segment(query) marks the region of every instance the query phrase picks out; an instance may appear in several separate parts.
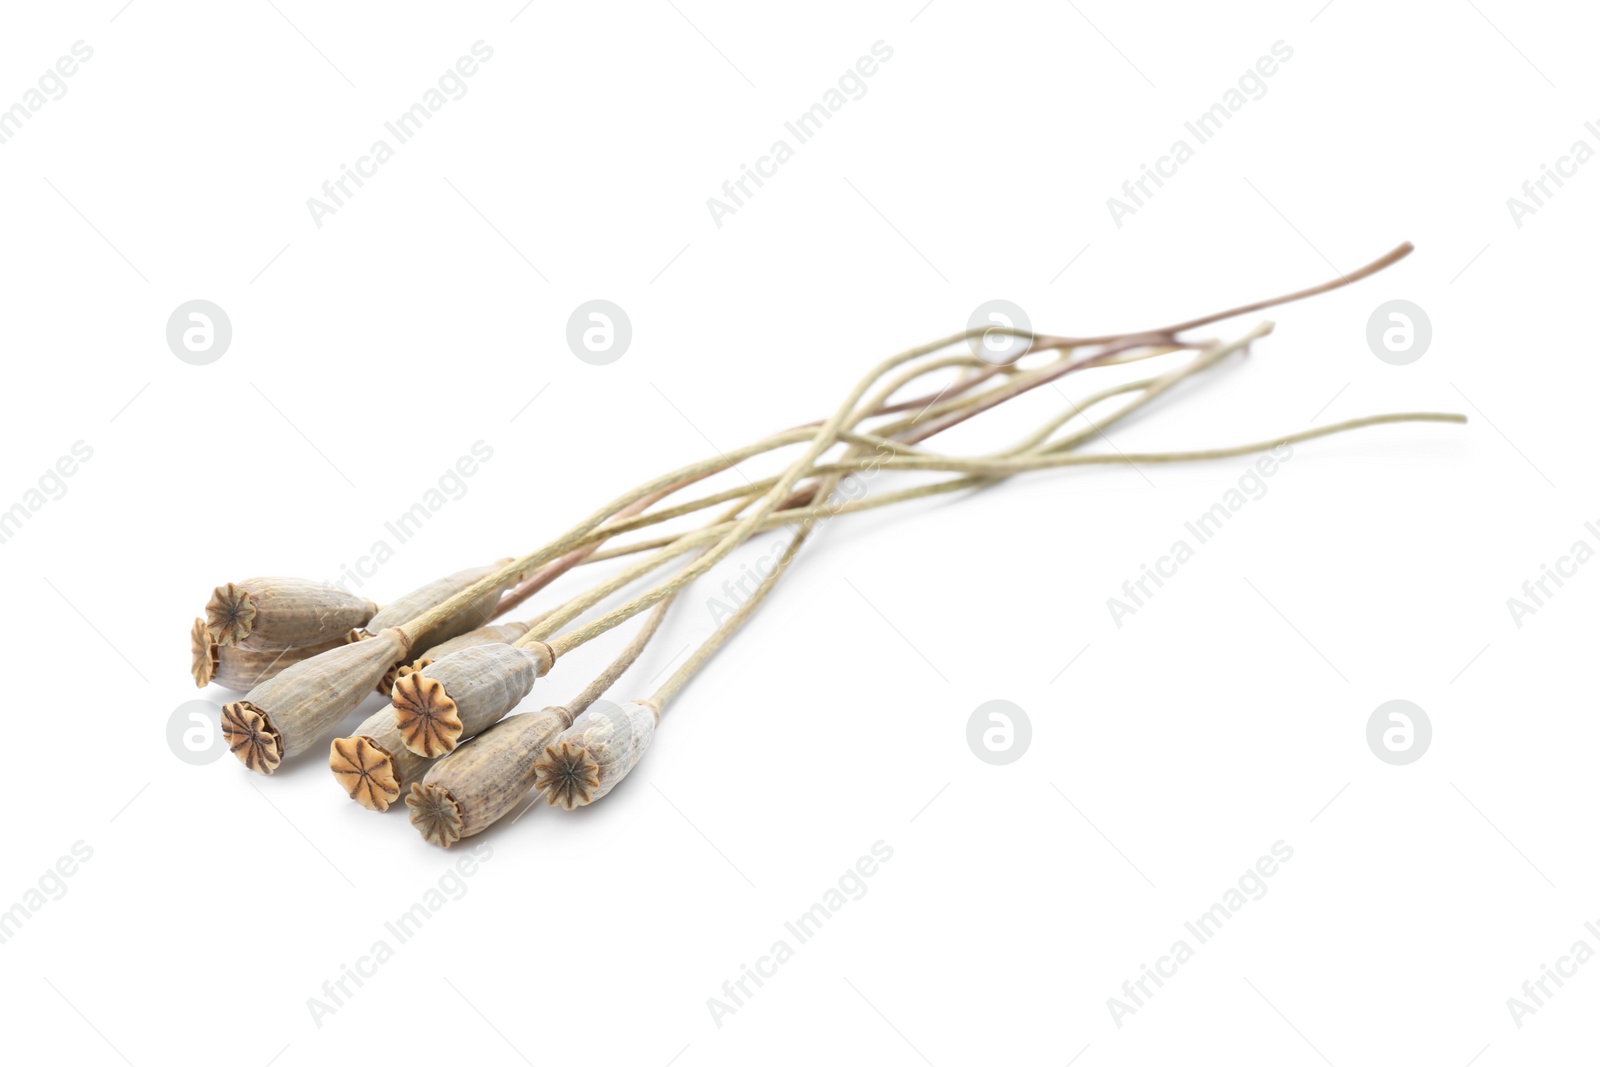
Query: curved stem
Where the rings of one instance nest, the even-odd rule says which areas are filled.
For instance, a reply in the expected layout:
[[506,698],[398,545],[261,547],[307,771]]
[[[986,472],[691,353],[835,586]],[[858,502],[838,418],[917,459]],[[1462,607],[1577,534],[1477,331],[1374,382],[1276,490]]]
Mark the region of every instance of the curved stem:
[[[879,466],[890,469],[919,470],[973,470],[979,473],[841,504],[824,504],[770,513],[755,525],[761,531],[799,522],[811,522],[975,487],[1019,473],[1073,466],[1170,463],[1229,458],[1371,426],[1405,422],[1465,423],[1465,416],[1442,413],[1397,413],[1364,417],[1252,443],[1210,449],[1154,453],[1075,454],[1042,453],[1012,458],[981,457],[969,460],[946,457],[901,457],[881,460],[849,461],[814,468],[820,474],[845,473]],[[542,626],[517,641],[521,644],[543,639],[586,609],[672,559],[700,545],[716,541],[739,523],[723,523],[686,534],[658,548],[655,553],[552,614]],[[548,643],[557,657],[597,636],[592,626],[571,631]],[[649,546],[628,546],[631,552],[647,551]]]

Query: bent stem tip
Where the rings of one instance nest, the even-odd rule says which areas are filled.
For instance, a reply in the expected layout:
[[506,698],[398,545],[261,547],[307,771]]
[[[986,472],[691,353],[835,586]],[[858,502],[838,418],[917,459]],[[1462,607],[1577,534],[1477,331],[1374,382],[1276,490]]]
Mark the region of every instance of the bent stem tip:
[[230,582],[215,588],[206,605],[207,627],[209,633],[219,646],[237,645],[251,633],[257,611],[253,599],[247,591]]
[[441,681],[413,672],[396,679],[391,696],[396,726],[407,749],[418,755],[431,759],[454,751],[463,732],[463,726],[455,701],[448,696]]
[[459,805],[448,789],[440,785],[414,782],[405,800],[410,812],[410,821],[429,843],[447,848],[461,838],[462,814]]
[[548,804],[570,810],[589,803],[600,784],[600,766],[583,746],[562,740],[558,745],[548,745],[534,765],[536,776],[534,790],[543,792]]
[[399,797],[400,787],[392,755],[371,737],[359,735],[335,739],[330,743],[329,766],[335,778],[351,798],[369,811],[385,812]]
[[283,759],[283,743],[281,737],[265,712],[246,700],[225,704],[222,710],[222,730],[231,752],[250,770],[266,775],[272,775]]
[[191,630],[191,651],[192,655],[191,670],[197,687],[204,688],[215,677],[219,664],[219,648],[212,638],[204,620],[197,618]]

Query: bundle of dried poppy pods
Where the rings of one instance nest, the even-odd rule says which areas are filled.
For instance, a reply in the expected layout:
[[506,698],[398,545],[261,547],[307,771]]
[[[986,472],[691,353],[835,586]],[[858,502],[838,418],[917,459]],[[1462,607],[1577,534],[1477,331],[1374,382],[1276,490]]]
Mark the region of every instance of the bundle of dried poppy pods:
[[[453,573],[381,606],[333,586],[292,578],[253,578],[217,586],[190,632],[195,683],[247,690],[222,708],[222,730],[232,752],[248,769],[265,774],[327,742],[329,772],[343,793],[366,809],[382,812],[404,796],[412,823],[427,841],[443,846],[485,830],[532,796],[569,811],[605,797],[643,760],[669,703],[762,604],[819,523],[837,516],[985,486],[1020,473],[1088,464],[1134,464],[1214,459],[1386,423],[1466,421],[1455,414],[1395,413],[1357,419],[1258,442],[1195,451],[1134,454],[1085,450],[1104,430],[1272,331],[1266,322],[1229,342],[1186,336],[1212,323],[1341,287],[1387,267],[1412,251],[1408,243],[1354,273],[1315,287],[1166,327],[1083,339],[1006,328],[969,330],[899,354],[873,367],[829,417],[665,473],[607,502],[541,547],[525,555]],[[616,702],[602,699],[646,650],[676,598],[748,539],[781,529],[790,539],[780,559],[750,596],[649,696]],[[1041,386],[1147,361],[1166,361],[1161,372],[1087,393],[1009,448],[977,456],[928,451],[924,441]],[[646,612],[635,636],[605,670],[564,703],[535,712],[517,710],[537,684],[571,651]],[[523,621],[501,619],[571,570],[638,556],[587,589]],[[685,500],[684,491],[745,461],[788,448],[802,451],[769,477]],[[888,472],[943,472],[951,476],[875,493],[863,492],[863,477]],[[347,733],[330,739],[339,724],[376,691],[391,699]],[[628,538],[636,532],[716,509],[709,520],[662,535]],[[647,587],[607,611],[600,605],[638,582]]]

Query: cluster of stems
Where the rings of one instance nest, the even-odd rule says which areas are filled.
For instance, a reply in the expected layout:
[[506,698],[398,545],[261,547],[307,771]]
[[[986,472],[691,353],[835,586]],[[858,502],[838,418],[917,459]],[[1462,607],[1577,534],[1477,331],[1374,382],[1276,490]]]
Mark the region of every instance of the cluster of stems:
[[[324,586],[288,579],[254,579],[219,587],[192,633],[197,683],[214,679],[249,690],[222,710],[231,751],[248,767],[265,774],[320,743],[376,689],[392,700],[328,746],[329,769],[342,790],[363,807],[383,812],[403,796],[413,824],[427,841],[443,846],[480,832],[528,801],[573,810],[609,794],[644,757],[667,706],[764,603],[819,525],[838,516],[981,488],[1023,473],[1080,465],[1169,463],[1230,457],[1390,422],[1464,422],[1460,415],[1417,412],[1379,414],[1265,440],[1190,451],[1134,453],[1087,450],[1103,433],[1272,332],[1266,321],[1229,340],[1192,336],[1202,327],[1353,283],[1408,254],[1409,243],[1351,274],[1316,287],[1169,326],[1115,335],[1075,338],[1008,329],[970,330],[903,352],[872,367],[829,416],[660,475],[608,501],[542,546],[524,555],[443,578],[383,607]],[[617,703],[605,698],[654,641],[674,601],[745,543],[770,531],[783,531],[789,543],[760,584],[653,692]],[[1084,393],[1008,447],[982,454],[948,454],[928,447],[935,437],[1035,389],[1083,377],[1124,379]],[[643,616],[634,635],[602,672],[563,704],[517,712],[536,684],[572,652],[637,617]],[[522,621],[505,618],[570,571],[623,560],[592,585]],[[691,489],[745,462],[787,452],[795,453],[761,479],[690,497]],[[1019,337],[1005,363],[987,361],[984,333]],[[878,473],[939,474],[876,492]],[[1148,360],[1160,368],[1144,377],[1095,373]]]

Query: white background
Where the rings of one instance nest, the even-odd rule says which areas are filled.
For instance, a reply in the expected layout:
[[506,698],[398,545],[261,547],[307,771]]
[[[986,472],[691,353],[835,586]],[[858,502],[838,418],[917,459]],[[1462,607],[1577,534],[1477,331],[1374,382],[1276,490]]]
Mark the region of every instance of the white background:
[[[1587,566],[1518,629],[1505,603],[1600,520],[1592,469],[1594,233],[1600,166],[1586,166],[1519,229],[1505,203],[1597,120],[1593,14],[1579,5],[1349,0],[1207,4],[854,3],[350,4],[109,2],[8,7],[0,40],[0,106],[11,106],[79,39],[95,54],[0,151],[0,328],[8,375],[0,507],[12,506],[80,439],[94,454],[0,551],[9,689],[1,909],[19,902],[78,840],[94,853],[0,950],[0,1033],[10,1062],[281,1064],[469,1058],[478,1063],[1161,1063],[1209,1059],[1280,1064],[1572,1062],[1591,1051],[1600,962],[1586,965],[1518,1028],[1505,1003],[1599,922],[1592,647],[1600,566]],[[979,495],[845,520],[823,531],[752,626],[671,707],[647,761],[608,801],[574,816],[542,808],[481,838],[493,852],[429,926],[318,1026],[307,1006],[464,854],[425,846],[398,810],[378,817],[343,799],[316,754],[259,779],[228,759],[193,768],[168,751],[165,724],[192,689],[185,632],[214,584],[266,572],[334,579],[480,439],[494,457],[362,590],[380,601],[452,569],[531,549],[629,484],[826,412],[880,356],[959,329],[982,300],[1015,300],[1042,330],[1080,334],[1153,326],[1335,277],[1410,238],[1418,253],[1358,287],[1275,312],[1276,335],[1110,436],[1121,451],[1227,445],[1384,410],[1462,411],[1468,426],[1404,425],[1310,443],[1139,613],[1114,626],[1105,603],[1239,479],[1248,462],[1039,474]],[[494,58],[320,229],[305,204],[480,39]],[[1117,227],[1105,205],[1280,40],[1294,55],[1147,205]],[[1107,1004],[1280,839],[1293,860],[1120,1028]],[[705,205],[880,40],[894,57],[720,229]],[[706,1005],[880,839],[894,858],[721,1027]],[[713,624],[707,601],[768,545],[749,546],[690,594],[620,697],[633,696]],[[590,367],[566,350],[566,317],[596,296],[626,308],[635,338],[620,362]],[[1369,313],[1398,297],[1428,311],[1434,342],[1412,366],[1382,364],[1363,340]],[[173,308],[200,297],[227,310],[235,338],[214,365],[180,363],[163,338]],[[1418,763],[1394,768],[1366,748],[1368,715],[1396,697],[1426,709],[1435,738]],[[967,750],[967,716],[993,698],[1025,708],[1034,736],[1023,759],[993,768]],[[1003,446],[1063,403],[1047,389],[944,443],[963,450]],[[570,698],[626,629],[557,667],[531,700]]]

